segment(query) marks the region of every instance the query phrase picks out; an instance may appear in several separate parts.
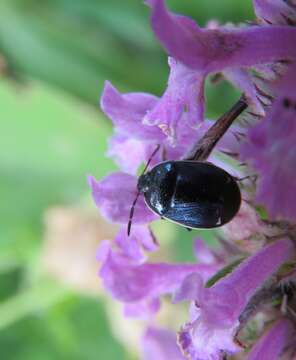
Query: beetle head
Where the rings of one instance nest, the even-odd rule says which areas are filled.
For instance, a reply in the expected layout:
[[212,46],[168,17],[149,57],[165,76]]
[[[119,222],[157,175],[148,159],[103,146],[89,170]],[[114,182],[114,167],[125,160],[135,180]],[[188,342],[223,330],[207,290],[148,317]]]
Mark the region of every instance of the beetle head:
[[140,194],[140,193],[144,193],[148,191],[151,183],[151,176],[149,172],[145,174],[146,171],[151,161],[154,156],[158,151],[161,145],[157,145],[156,149],[154,150],[149,159],[145,167],[141,176],[139,177],[137,185],[137,190],[138,190],[135,198],[130,210],[129,221],[128,220],[127,233],[129,237],[130,233],[132,221],[133,216],[136,203]]
[[148,191],[150,187],[151,183],[151,176],[149,172],[145,174],[143,174],[141,175],[138,180],[137,187],[139,192],[144,193]]

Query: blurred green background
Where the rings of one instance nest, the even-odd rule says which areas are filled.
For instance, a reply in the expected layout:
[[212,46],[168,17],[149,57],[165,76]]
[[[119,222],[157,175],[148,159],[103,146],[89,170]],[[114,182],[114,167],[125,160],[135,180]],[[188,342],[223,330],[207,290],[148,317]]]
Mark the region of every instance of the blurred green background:
[[[115,229],[100,219],[92,202],[86,180],[87,173],[100,178],[115,168],[111,160],[104,157],[107,139],[112,130],[111,125],[97,107],[104,80],[108,79],[122,91],[144,91],[160,95],[164,89],[168,73],[166,56],[149,29],[149,9],[139,0],[0,0],[0,232],[0,358],[6,360],[87,359],[139,359],[134,337],[138,332],[132,323],[123,318],[117,305],[102,290],[96,274],[98,266],[95,260],[95,250],[100,240],[113,237]],[[224,0],[172,0],[167,2],[174,11],[189,15],[204,25],[210,20],[239,22],[254,18],[250,1]],[[190,234],[174,226],[162,223],[157,229],[163,236],[161,260],[192,261]],[[230,105],[237,95],[228,84],[222,83],[215,87],[207,86],[208,115],[215,117]]]

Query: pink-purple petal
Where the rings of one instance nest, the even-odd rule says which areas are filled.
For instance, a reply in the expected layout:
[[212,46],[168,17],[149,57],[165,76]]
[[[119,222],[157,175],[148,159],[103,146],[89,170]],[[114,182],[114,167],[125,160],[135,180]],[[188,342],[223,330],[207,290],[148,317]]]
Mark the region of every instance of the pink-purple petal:
[[178,335],[178,342],[186,358],[193,360],[221,360],[224,353],[234,354],[240,351],[242,349],[233,340],[235,332],[235,326],[225,329],[209,327],[204,323],[198,320],[186,324],[181,330]]
[[151,7],[151,25],[157,37],[169,54],[189,67],[203,72],[204,74],[215,71],[220,71],[226,68],[233,67],[238,67],[253,66],[257,64],[267,63],[287,58],[295,58],[296,54],[296,28],[284,26],[255,26],[243,29],[201,29],[193,25],[189,19],[170,13],[166,8],[164,0],[149,0],[148,2]]
[[135,93],[121,94],[111,83],[107,81],[104,88],[101,98],[101,108],[107,117],[111,119],[116,130],[122,134],[130,137],[132,133],[133,138],[156,141],[160,141],[165,139],[165,137],[161,130],[157,127],[144,125],[142,123],[143,118],[149,110],[153,108],[157,102],[158,98],[150,94],[140,93]]
[[190,274],[186,277],[184,279],[173,295],[172,299],[173,303],[178,303],[178,302],[191,300],[193,301],[197,299],[202,290],[203,285],[203,281],[201,277],[198,273],[195,272]]
[[191,19],[175,15],[167,11],[164,1],[154,0],[146,0],[146,2],[151,8],[151,26],[157,37],[162,44],[167,50],[169,55],[174,57],[186,65],[192,68],[201,69],[206,66],[204,57],[197,58],[195,54],[202,54],[205,50],[205,46],[198,41],[193,41],[193,36],[200,34],[201,31],[195,23]]
[[132,225],[130,236],[127,235],[127,230],[126,226],[121,227],[114,240],[116,245],[121,251],[123,255],[134,261],[138,263],[144,262],[147,258],[144,251],[150,251],[148,252],[156,251],[159,247],[151,231],[147,225]]
[[176,334],[171,331],[164,329],[153,327],[149,327],[146,331],[142,341],[142,355],[141,359],[144,360],[185,360],[177,344]]
[[289,5],[289,3],[282,0],[253,0],[253,4],[256,16],[260,20],[264,23],[271,24],[281,24],[283,25],[291,23],[294,21],[296,22],[296,9]]
[[149,157],[156,145],[151,144],[135,138],[126,135],[120,134],[114,134],[109,140],[107,156],[112,157],[115,162],[120,168],[122,171],[135,175],[137,172],[137,170],[142,163],[146,163]]
[[207,264],[216,264],[218,263],[217,258],[215,254],[212,250],[202,239],[198,238],[197,237],[194,241],[193,250],[196,257],[200,263]]
[[[279,266],[293,256],[294,250],[293,243],[287,239],[283,239],[266,246],[256,254],[250,257],[242,263],[231,273],[217,282],[210,288],[196,287],[197,280],[191,284],[195,287],[196,298],[193,309],[191,312],[191,321],[186,324],[183,328],[180,335],[180,342],[184,352],[190,354],[195,354],[193,358],[200,359],[218,359],[222,350],[231,353],[238,351],[239,347],[233,340],[236,329],[239,324],[239,316],[256,290],[277,270]],[[187,286],[185,294],[192,295]]]
[[[222,231],[225,236],[225,238],[231,241],[238,241],[249,238],[257,234],[261,234],[262,235],[267,234],[267,228],[264,223],[260,218],[254,207],[247,203],[248,202],[243,201],[239,211],[233,220],[228,223],[221,228]],[[257,245],[260,245],[259,241]],[[250,241],[250,246],[252,245]]]
[[269,328],[263,336],[257,341],[248,355],[246,360],[277,360],[280,356],[287,346],[291,345],[292,340],[295,344],[296,331],[295,326],[289,319],[282,318],[274,323],[271,328]]
[[160,295],[173,293],[186,276],[194,272],[198,272],[205,281],[217,271],[217,267],[212,265],[196,264],[177,264],[155,263],[134,264],[126,261],[122,261],[114,251],[110,249],[109,253],[100,270],[100,275],[103,281],[105,288],[118,300],[126,303],[143,301],[145,299],[149,299],[159,297]]
[[[231,306],[231,318],[235,321],[251,297],[259,287],[265,281],[277,270],[279,266],[293,256],[294,252],[294,247],[292,242],[287,239],[283,239],[266,246],[254,255],[253,255],[243,262],[231,273],[227,276],[223,278],[210,288],[205,290],[205,297],[202,301],[206,298],[208,293],[213,301],[222,304],[224,303]],[[215,298],[214,293],[218,294],[221,296],[225,287],[232,289],[224,294],[222,298]],[[205,301],[206,306],[209,306],[210,312],[215,308]],[[237,301],[231,301],[230,293],[233,293],[233,298],[237,298]],[[225,321],[227,322],[231,319],[229,318]]]
[[250,162],[260,175],[257,190],[257,201],[262,204],[265,205],[271,217],[276,218],[284,218],[292,220],[296,220],[296,154],[295,150],[296,136],[296,90],[295,86],[296,80],[296,65],[292,65],[279,86],[277,91],[278,95],[267,117],[262,121],[249,130],[246,144],[242,145],[241,152],[242,158]]
[[184,126],[195,126],[204,119],[204,78],[202,74],[198,72],[188,68],[178,61],[172,58],[169,58],[170,73],[168,81],[168,86],[164,94],[155,106],[147,114],[144,118],[144,124],[156,125],[161,128],[166,135],[173,140],[176,140],[177,134],[178,122],[182,120],[184,122]]
[[257,114],[262,116],[266,114],[263,106],[259,101],[260,95],[256,89],[254,82],[250,75],[246,69],[231,68],[223,71],[224,77],[232,83],[243,92],[247,100],[251,110]]
[[[107,176],[100,181],[96,181],[93,177],[89,177],[89,184],[91,188],[93,198],[102,215],[109,221],[121,224],[127,224],[129,219],[129,215],[132,204],[136,196],[137,190],[137,178],[128,174],[120,172],[116,172]],[[155,214],[150,211],[147,207],[142,196],[140,195],[135,208],[133,220],[133,224],[142,224],[150,222],[158,218]]]
[[124,315],[127,317],[138,318],[136,319],[150,320],[159,310],[161,305],[160,300],[159,298],[153,298],[151,299],[144,299],[144,300],[132,303],[125,303],[124,306]]

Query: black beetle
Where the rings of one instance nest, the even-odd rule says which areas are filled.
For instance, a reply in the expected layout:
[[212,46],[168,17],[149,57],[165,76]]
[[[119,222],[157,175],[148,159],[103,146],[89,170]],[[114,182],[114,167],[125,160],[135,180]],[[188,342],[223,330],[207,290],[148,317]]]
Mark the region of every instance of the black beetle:
[[149,172],[140,176],[138,182],[138,191],[144,194],[146,204],[149,208],[162,217],[189,228],[212,228],[220,226],[228,222],[232,219],[239,209],[241,201],[241,197],[239,188],[234,178],[222,169],[208,162],[182,161],[167,161],[157,165]]
[[241,202],[241,194],[235,178],[222,169],[206,161],[214,147],[236,118],[247,106],[246,100],[242,97],[229,111],[222,115],[196,144],[189,155],[184,160],[174,161],[163,161],[145,173],[153,156],[158,151],[159,145],[151,156],[137,184],[138,192],[131,209],[128,227],[128,234],[130,234],[131,223],[136,202],[140,193],[144,194],[145,202],[150,209],[161,217],[179,224],[188,228],[214,228],[223,225],[231,220],[239,210]]

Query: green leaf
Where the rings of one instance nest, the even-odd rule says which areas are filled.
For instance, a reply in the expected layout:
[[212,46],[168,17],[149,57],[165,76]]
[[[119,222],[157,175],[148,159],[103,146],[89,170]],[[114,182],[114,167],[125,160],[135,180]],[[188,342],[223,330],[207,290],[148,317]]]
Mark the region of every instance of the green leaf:
[[90,197],[90,192],[87,182],[87,175],[92,174],[100,178],[115,168],[111,160],[104,156],[106,149],[106,141],[111,132],[111,128],[107,122],[100,114],[89,109],[74,101],[63,93],[36,83],[31,83],[31,87],[25,90],[19,90],[3,82],[0,86],[0,115],[1,121],[0,144],[0,214],[1,218],[0,237],[0,259],[5,258],[7,264],[25,260],[37,250],[41,239],[44,212],[48,207],[60,204],[75,204],[86,194]]
[[212,287],[215,283],[229,274],[245,259],[244,257],[239,259],[238,259],[229,264],[224,267],[212,277],[208,280],[205,286],[207,288]]
[[43,279],[43,283],[25,291],[1,304],[0,305],[0,339],[1,355],[4,359],[17,360],[78,359],[86,358],[90,360],[99,358],[110,359],[127,358],[123,348],[115,341],[110,332],[107,320],[104,312],[103,303],[95,299],[79,297],[72,294],[56,283]]

